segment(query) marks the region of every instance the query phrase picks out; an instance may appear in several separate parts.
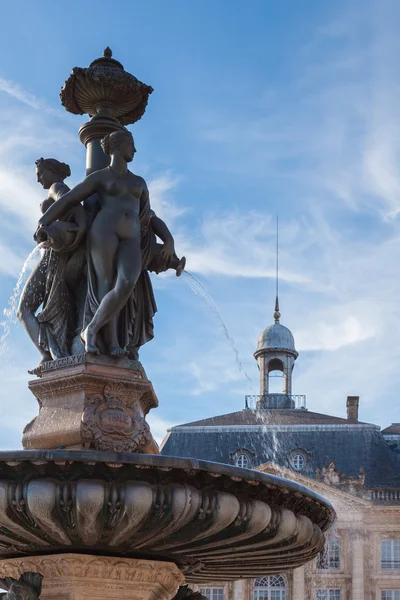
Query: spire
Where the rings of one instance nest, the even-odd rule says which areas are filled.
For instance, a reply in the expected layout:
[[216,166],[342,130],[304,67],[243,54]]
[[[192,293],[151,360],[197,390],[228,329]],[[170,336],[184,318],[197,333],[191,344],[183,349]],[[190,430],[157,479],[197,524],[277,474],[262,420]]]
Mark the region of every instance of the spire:
[[275,310],[273,314],[274,319],[276,324],[278,324],[281,316],[279,309],[279,300],[278,296],[276,296],[275,305]]
[[278,324],[281,316],[279,309],[279,223],[278,216],[277,214],[276,227],[276,291],[275,310],[273,316],[276,324]]
[[[277,215],[276,222],[276,284],[275,307],[273,315],[275,323],[268,326],[259,334],[257,346],[254,356],[257,361],[260,373],[260,393],[256,405],[258,409],[295,409],[295,403],[292,393],[292,374],[295,361],[298,356],[293,335],[289,329],[280,323],[279,288],[279,223]],[[274,377],[274,371],[280,371],[282,375],[282,391],[278,393],[270,387],[270,377]]]

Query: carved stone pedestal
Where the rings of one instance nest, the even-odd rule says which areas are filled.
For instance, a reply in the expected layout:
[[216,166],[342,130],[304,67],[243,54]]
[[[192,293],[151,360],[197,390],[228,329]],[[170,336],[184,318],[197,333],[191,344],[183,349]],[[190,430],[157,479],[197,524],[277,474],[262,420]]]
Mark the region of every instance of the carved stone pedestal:
[[82,354],[45,363],[42,369],[40,378],[29,383],[29,387],[39,402],[39,415],[25,427],[22,440],[24,449],[92,449],[106,451],[137,452],[151,454],[158,454],[158,449],[145,418],[150,409],[158,406],[158,401],[152,386],[139,362],[130,360],[126,357],[118,358]]
[[174,563],[100,556],[72,554],[55,555],[10,559],[0,561],[0,578],[11,577],[18,579],[21,574],[27,572],[40,573],[43,577],[40,600],[170,600],[175,594],[179,586],[184,583],[184,577]]

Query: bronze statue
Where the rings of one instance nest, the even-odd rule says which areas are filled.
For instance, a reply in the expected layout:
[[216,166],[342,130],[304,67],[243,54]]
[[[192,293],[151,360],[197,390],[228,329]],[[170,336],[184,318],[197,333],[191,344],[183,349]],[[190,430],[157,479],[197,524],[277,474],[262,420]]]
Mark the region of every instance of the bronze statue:
[[[81,333],[86,352],[119,356],[128,354],[132,358],[137,358],[138,348],[153,337],[153,317],[157,309],[148,270],[159,272],[173,267],[179,275],[185,265],[185,258],[179,260],[175,253],[173,238],[164,222],[151,211],[148,190],[144,179],[130,172],[126,164],[132,161],[136,150],[131,133],[127,130],[120,130],[107,135],[101,141],[103,152],[111,157],[109,166],[91,173],[79,184],[51,205],[39,221],[36,239],[40,240],[42,231],[48,231],[58,219],[65,219],[68,214],[83,201],[97,193],[98,209],[88,232],[87,249],[87,291],[84,322],[84,327]],[[156,235],[161,239],[164,245],[156,244]]]
[[186,584],[185,585],[181,585],[172,600],[207,600],[207,597],[199,591],[195,591]]
[[[30,276],[22,293],[17,313],[19,318],[42,357],[38,367],[44,362],[69,355],[71,336],[74,326],[74,291],[79,282],[80,273],[74,254],[81,244],[86,231],[86,213],[80,205],[64,215],[64,220],[38,230],[37,241],[43,243],[40,260]],[[40,204],[43,213],[70,189],[63,181],[70,175],[70,166],[55,159],[42,159],[36,160],[37,180],[48,192],[48,197]],[[42,304],[42,311],[36,316],[37,311]]]
[[42,580],[43,578],[41,574],[30,572],[22,574],[18,580],[11,577],[0,579],[0,587],[6,589],[8,593],[0,593],[0,600],[38,600],[42,589]]

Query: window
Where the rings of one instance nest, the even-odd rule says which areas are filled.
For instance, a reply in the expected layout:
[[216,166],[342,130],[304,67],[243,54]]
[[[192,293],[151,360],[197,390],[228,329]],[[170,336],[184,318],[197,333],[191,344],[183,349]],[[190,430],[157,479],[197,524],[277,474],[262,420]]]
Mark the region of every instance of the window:
[[382,590],[381,593],[381,600],[400,600],[400,590]]
[[336,539],[331,539],[326,541],[327,542],[323,550],[319,554],[317,558],[317,569],[340,569],[340,540]]
[[383,540],[381,543],[381,569],[400,569],[400,540]]
[[305,464],[305,460],[303,455],[301,454],[295,454],[292,459],[292,466],[295,471],[301,472],[304,468]]
[[250,466],[250,459],[248,455],[244,453],[240,453],[236,455],[235,460],[236,466],[243,468],[249,468]]
[[316,600],[342,600],[341,589],[336,588],[332,588],[330,589],[317,589],[316,594]]
[[224,589],[225,588],[222,587],[218,588],[202,588],[200,589],[200,593],[205,596],[208,600],[224,600]]
[[282,575],[273,575],[257,579],[254,581],[253,595],[253,600],[286,600],[286,581]]

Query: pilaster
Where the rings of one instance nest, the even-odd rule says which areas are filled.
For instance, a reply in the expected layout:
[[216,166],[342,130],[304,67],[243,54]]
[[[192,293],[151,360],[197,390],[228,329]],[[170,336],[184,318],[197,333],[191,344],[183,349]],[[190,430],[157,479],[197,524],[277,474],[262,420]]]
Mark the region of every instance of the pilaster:
[[305,600],[305,586],[304,567],[302,566],[293,570],[293,581],[292,590],[293,588],[292,597],[293,600]]
[[352,545],[352,600],[364,600],[364,563],[363,540],[360,535],[357,534],[353,536]]

